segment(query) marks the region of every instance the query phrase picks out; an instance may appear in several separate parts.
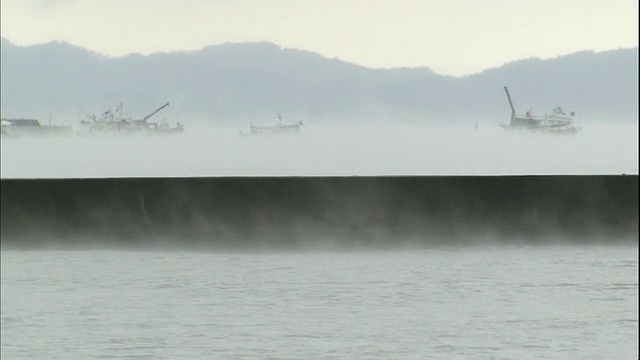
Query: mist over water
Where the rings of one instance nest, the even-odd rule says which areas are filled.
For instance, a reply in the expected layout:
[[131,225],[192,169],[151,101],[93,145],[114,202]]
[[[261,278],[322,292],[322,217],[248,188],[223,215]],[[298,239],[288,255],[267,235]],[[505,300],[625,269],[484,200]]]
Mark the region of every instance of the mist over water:
[[[420,176],[425,175],[551,175],[638,174],[638,125],[588,126],[575,136],[505,133],[497,125],[433,126],[375,124],[321,125],[310,124],[299,135],[239,136],[240,127],[199,127],[187,124],[186,133],[173,136],[122,136],[2,139],[2,252],[2,355],[7,358],[176,358],[242,358],[287,359],[314,358],[514,358],[637,358],[638,238],[637,176],[551,176],[545,177],[469,176]],[[24,178],[93,178],[87,179],[14,180]],[[368,175],[421,175],[412,177],[364,176]],[[19,251],[15,249],[61,251]]]
[[207,126],[186,124],[185,133],[167,136],[134,135],[122,136],[79,136],[48,138],[3,138],[1,144],[1,178],[155,177],[208,176],[315,176],[386,175],[537,175],[638,174],[638,125],[634,123],[608,125],[590,124],[575,136],[520,133],[506,133],[496,124],[479,123],[477,129],[474,124],[445,126],[425,126],[416,124],[358,123],[324,125],[319,123],[304,124],[299,135],[289,134],[266,136],[240,136],[239,132],[248,130],[247,124],[236,126]]
[[[26,51],[2,39],[3,48],[12,51],[12,70],[3,65],[3,90],[4,117],[32,117],[70,126],[121,101],[132,101],[131,113],[137,120],[168,100],[186,132],[172,135],[156,134],[2,138],[0,142],[1,358],[6,359],[212,359],[433,359],[625,359],[638,357],[638,145],[637,86],[626,70],[637,61],[637,48],[622,53],[580,54],[564,59],[520,61],[462,79],[444,78],[423,69],[367,69],[269,45],[207,47],[199,52],[96,60],[65,44],[50,44]],[[502,85],[513,86],[518,112],[558,96],[580,114],[578,135],[506,133],[497,123],[509,121]],[[251,124],[270,127],[279,120],[264,113],[271,106],[280,107],[284,125],[305,121],[300,134],[241,136]],[[52,55],[33,57],[46,62],[33,67],[32,50]],[[66,85],[59,95],[48,92],[63,79]],[[335,116],[297,118],[294,112]],[[99,93],[83,91],[89,84],[100,84]],[[168,108],[154,118],[172,117]],[[594,110],[611,116],[597,120]]]

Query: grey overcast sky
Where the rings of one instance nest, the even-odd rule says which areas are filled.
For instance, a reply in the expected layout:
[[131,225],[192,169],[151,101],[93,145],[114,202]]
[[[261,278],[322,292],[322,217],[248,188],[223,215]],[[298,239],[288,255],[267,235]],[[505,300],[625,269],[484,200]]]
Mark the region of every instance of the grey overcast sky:
[[600,51],[638,46],[638,0],[1,0],[1,36],[22,46],[60,40],[110,56],[120,56],[132,53],[148,54],[157,52],[198,50],[206,46],[230,42],[269,41],[285,48],[296,48],[316,52],[324,56],[375,68],[426,66],[441,74],[460,76],[499,66],[507,62],[532,57],[551,58],[584,50]]

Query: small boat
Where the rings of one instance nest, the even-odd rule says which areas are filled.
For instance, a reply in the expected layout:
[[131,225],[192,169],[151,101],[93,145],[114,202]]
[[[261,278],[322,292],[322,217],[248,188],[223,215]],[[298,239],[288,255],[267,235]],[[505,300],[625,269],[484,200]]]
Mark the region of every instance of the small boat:
[[240,131],[240,135],[253,135],[274,134],[293,133],[297,134],[300,133],[300,128],[303,124],[302,120],[295,124],[290,124],[286,125],[282,123],[282,119],[279,113],[278,115],[279,121],[276,125],[272,126],[256,126],[250,123],[250,132],[248,133]]
[[564,134],[576,134],[581,128],[574,126],[575,112],[572,112],[567,116],[560,106],[556,106],[553,110],[551,114],[546,114],[541,116],[533,115],[531,111],[527,111],[524,115],[517,115],[507,87],[505,85],[504,89],[511,108],[511,115],[509,124],[499,124],[502,128],[508,131],[517,130],[522,130],[532,132]]

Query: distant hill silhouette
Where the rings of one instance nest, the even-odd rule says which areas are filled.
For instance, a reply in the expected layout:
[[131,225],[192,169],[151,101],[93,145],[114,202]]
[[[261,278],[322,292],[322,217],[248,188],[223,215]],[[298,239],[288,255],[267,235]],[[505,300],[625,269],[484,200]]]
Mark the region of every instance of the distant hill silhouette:
[[56,121],[76,124],[82,112],[98,114],[123,102],[126,109],[136,117],[142,117],[168,101],[171,119],[188,123],[189,119],[219,123],[243,123],[255,119],[276,119],[276,113],[282,113],[285,120],[317,119],[323,121],[340,121],[347,119],[383,118],[429,122],[463,120],[500,122],[507,119],[510,111],[503,90],[503,85],[508,85],[518,111],[523,112],[531,107],[536,113],[547,113],[555,104],[577,112],[581,117],[606,121],[633,120],[638,118],[638,48],[623,49],[597,53],[585,51],[549,60],[531,59],[514,62],[473,75],[458,78],[439,75],[427,68],[371,69],[335,59],[328,59],[311,52],[283,48],[267,42],[227,44],[207,47],[199,51],[162,53],[147,56],[135,55],[112,58],[61,42],[25,47],[15,46],[3,37],[1,45],[1,101],[3,117],[25,116],[44,118],[52,114]]

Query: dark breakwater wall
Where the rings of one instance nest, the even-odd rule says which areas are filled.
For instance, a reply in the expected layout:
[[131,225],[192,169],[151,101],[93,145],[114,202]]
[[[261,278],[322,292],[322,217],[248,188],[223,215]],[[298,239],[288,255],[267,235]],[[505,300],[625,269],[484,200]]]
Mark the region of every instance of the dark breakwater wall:
[[214,247],[239,248],[255,246],[269,247],[324,246],[374,246],[425,245],[487,241],[544,243],[551,241],[570,241],[578,243],[630,241],[638,243],[638,175],[623,176],[557,176],[321,177],[118,178],[94,179],[1,179],[1,246],[23,248],[47,246],[115,246],[146,247],[154,244],[175,247]]

